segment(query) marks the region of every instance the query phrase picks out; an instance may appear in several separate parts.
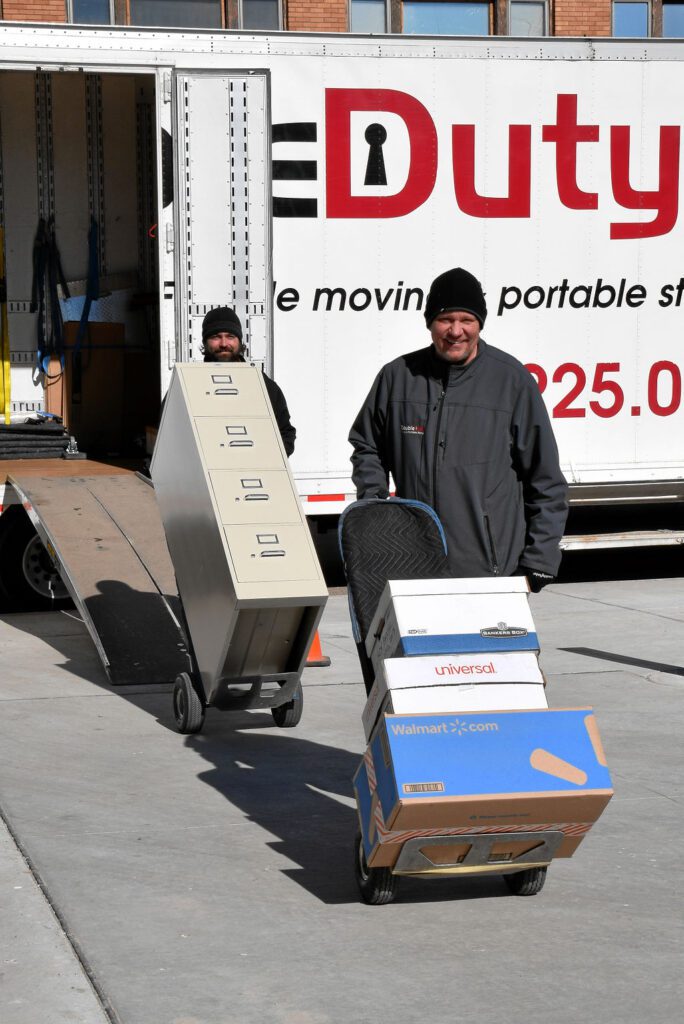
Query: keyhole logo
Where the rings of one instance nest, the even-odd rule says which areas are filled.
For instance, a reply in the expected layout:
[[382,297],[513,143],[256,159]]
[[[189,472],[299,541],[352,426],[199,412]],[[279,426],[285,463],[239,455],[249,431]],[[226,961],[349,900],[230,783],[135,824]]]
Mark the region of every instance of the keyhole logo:
[[365,139],[369,146],[369,153],[364,182],[365,186],[386,186],[387,182],[382,148],[387,139],[387,129],[382,125],[374,122],[365,130]]
[[384,202],[404,188],[408,177],[411,160],[411,148],[409,135],[405,122],[393,111],[360,111],[350,111],[348,124],[349,136],[348,144],[349,174],[348,182],[351,196],[361,199],[375,206],[378,197]]
[[[413,125],[410,114],[416,102],[409,97],[409,111],[404,110],[405,104],[382,103],[379,109],[372,102],[349,104],[321,132],[315,121],[277,122],[272,127],[273,216],[277,218],[315,218],[320,215],[321,183],[326,193],[333,186],[353,204],[358,198],[362,204],[370,203],[369,216],[399,215],[396,206],[409,185],[413,197],[416,172],[411,169],[416,160],[411,134]],[[320,159],[324,145],[327,168],[325,182],[321,180]],[[341,90],[345,96],[357,96],[355,91]],[[378,212],[378,200],[382,200],[382,212]],[[435,145],[430,144],[429,153],[435,153]],[[395,212],[385,213],[388,205]]]

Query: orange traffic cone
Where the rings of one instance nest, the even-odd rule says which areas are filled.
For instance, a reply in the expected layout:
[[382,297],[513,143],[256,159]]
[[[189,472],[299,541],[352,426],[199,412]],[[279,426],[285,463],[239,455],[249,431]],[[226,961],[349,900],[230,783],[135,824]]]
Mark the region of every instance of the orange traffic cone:
[[318,630],[316,632],[307,656],[306,667],[327,667],[331,665],[331,659],[323,655]]

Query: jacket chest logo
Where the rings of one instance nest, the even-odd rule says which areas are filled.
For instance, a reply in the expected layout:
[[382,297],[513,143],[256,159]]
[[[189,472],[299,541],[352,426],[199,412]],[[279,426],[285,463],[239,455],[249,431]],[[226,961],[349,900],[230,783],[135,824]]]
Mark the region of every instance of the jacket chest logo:
[[400,424],[400,430],[403,435],[411,435],[422,436],[425,432],[425,426],[421,424]]

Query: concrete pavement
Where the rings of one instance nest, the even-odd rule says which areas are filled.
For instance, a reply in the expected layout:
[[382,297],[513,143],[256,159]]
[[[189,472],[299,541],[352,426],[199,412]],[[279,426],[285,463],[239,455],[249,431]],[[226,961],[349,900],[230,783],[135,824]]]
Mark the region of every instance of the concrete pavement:
[[209,712],[201,735],[181,738],[173,726],[169,688],[111,690],[83,625],[68,613],[0,618],[0,807],[28,863],[6,833],[0,846],[1,953],[0,1018],[3,1024],[357,1024],[523,1021],[533,1024],[591,1019],[592,1024],[668,1024],[679,1015],[683,992],[680,854],[684,708],[684,585],[681,579],[557,585],[532,598],[552,707],[593,705],[596,711],[617,794],[574,858],[553,863],[544,892],[531,900],[511,897],[501,879],[402,880],[397,903],[369,908],[359,901],[352,871],[352,841],[356,826],[351,779],[364,745],[360,717],[364,696],[343,595],[331,597],[320,632],[332,668],[306,670],[304,719],[296,730],[276,730],[269,714]]

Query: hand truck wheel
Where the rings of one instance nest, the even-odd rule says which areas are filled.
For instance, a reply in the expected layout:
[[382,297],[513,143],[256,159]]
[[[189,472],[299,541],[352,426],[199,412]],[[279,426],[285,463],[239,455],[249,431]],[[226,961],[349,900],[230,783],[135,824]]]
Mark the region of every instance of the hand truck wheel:
[[363,900],[369,905],[382,905],[391,903],[395,898],[398,886],[398,877],[392,874],[391,869],[386,867],[374,868],[368,866],[360,830],[356,835],[354,847],[354,863],[356,880]]
[[198,733],[202,728],[205,715],[205,709],[188,673],[182,672],[175,680],[173,692],[173,712],[178,731],[183,734],[191,734]]
[[299,682],[294,692],[291,700],[278,706],[271,708],[272,716],[276,725],[281,728],[293,728],[300,722],[303,711],[303,690],[301,682]]
[[546,881],[547,867],[544,866],[507,874],[503,876],[506,883],[511,893],[520,896],[530,896],[538,894],[542,889]]

